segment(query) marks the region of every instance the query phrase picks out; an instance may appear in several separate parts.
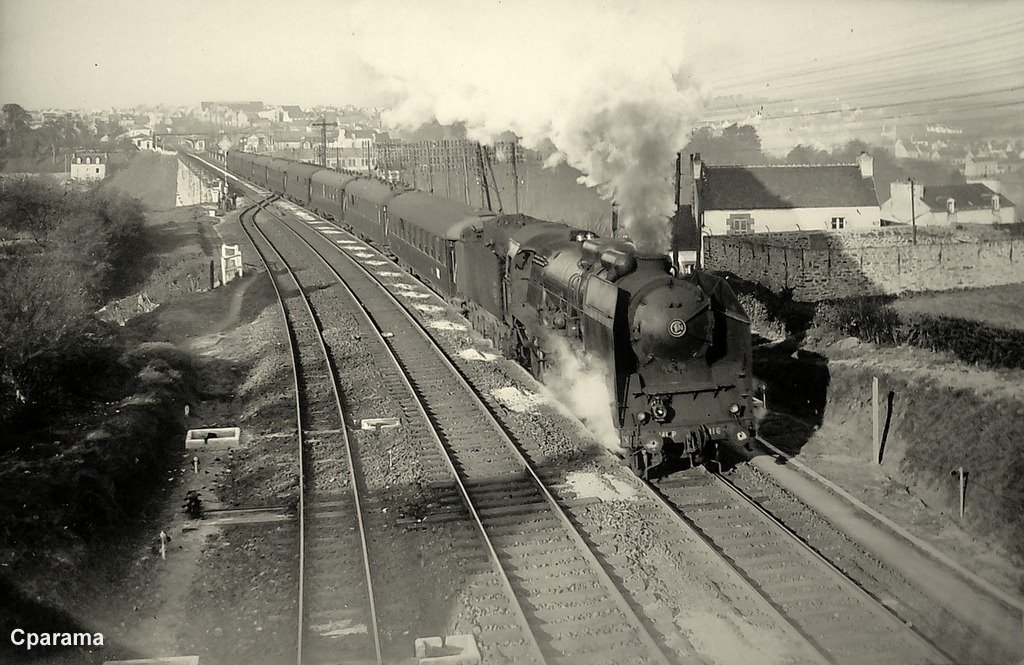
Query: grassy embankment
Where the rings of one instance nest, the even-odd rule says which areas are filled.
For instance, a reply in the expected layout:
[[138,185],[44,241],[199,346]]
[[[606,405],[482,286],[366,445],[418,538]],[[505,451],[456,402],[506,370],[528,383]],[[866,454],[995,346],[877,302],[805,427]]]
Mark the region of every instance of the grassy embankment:
[[961,318],[980,322],[993,327],[1020,330],[1024,330],[1024,284],[1013,284],[985,288],[906,295],[892,303],[892,307],[902,315],[912,314],[936,316],[952,315]]
[[[989,289],[986,300],[965,293],[920,295],[887,308],[877,302],[798,304],[787,302],[748,285],[739,285],[756,327],[775,339],[788,333],[788,339],[755,350],[755,373],[769,385],[769,406],[789,419],[768,421],[765,432],[794,454],[806,446],[865,461],[872,459],[871,378],[879,377],[884,448],[884,471],[927,503],[954,517],[958,516],[959,489],[950,473],[962,466],[970,474],[965,526],[974,533],[997,540],[1006,550],[1024,560],[1024,366],[1007,353],[999,354],[1002,340],[1016,339],[1021,333],[966,320],[921,318],[924,314],[948,316],[964,303],[963,314],[993,324],[1009,322],[1020,302],[1002,300],[1005,294],[1020,293],[1021,286]],[[969,363],[962,359],[970,353],[970,338],[916,348],[911,344],[940,338],[931,334],[939,328],[976,335],[980,346],[997,350],[990,365],[988,353]],[[890,336],[888,344],[878,331]]]

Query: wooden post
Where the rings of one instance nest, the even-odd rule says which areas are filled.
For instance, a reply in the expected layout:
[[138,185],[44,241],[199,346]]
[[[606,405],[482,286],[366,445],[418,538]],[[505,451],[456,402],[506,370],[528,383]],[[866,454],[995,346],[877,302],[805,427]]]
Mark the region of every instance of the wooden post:
[[166,559],[166,534],[162,529],[159,535],[160,535],[160,552],[162,560]]
[[873,446],[873,458],[876,464],[881,464],[881,443],[880,420],[879,387],[879,381],[877,376],[872,377],[872,424]]

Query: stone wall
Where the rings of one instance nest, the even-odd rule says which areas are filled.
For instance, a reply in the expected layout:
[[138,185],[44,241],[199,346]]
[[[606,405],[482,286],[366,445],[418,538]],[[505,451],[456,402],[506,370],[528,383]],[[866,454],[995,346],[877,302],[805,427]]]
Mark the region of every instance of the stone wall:
[[216,203],[220,201],[221,191],[221,181],[207,171],[189,161],[179,157],[177,164],[176,206],[185,206],[203,203]]
[[990,286],[1024,282],[1024,238],[1004,233],[975,232],[919,233],[917,245],[904,229],[857,234],[823,234],[804,233],[737,236],[711,236],[705,238],[706,266],[709,270],[731,272],[743,279],[759,283],[775,292],[791,290],[795,300],[810,301],[861,296]]

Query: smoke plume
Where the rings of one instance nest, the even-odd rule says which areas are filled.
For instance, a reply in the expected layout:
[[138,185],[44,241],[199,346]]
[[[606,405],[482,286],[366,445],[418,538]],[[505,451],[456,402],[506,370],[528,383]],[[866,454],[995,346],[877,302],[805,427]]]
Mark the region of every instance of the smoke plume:
[[531,0],[511,2],[443,0],[431,3],[362,4],[353,9],[352,26],[356,26],[356,51],[382,77],[394,103],[384,119],[389,125],[411,128],[436,120],[442,124],[464,122],[470,138],[488,143],[505,131],[513,131],[527,148],[536,148],[548,141],[555,146],[554,162],[563,161],[582,172],[580,183],[597,188],[603,198],[616,200],[627,232],[641,250],[667,250],[669,237],[667,217],[674,211],[672,172],[676,151],[684,146],[706,95],[688,74],[683,59],[684,14],[678,4],[650,2],[606,4]]

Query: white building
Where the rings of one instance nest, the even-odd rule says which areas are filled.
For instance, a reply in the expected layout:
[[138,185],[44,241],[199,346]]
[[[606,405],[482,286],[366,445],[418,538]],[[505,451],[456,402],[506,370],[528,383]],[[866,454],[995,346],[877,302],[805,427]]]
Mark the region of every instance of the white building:
[[107,153],[89,152],[76,152],[72,157],[70,165],[70,174],[72,179],[80,181],[100,180],[104,178],[106,174]]
[[857,164],[846,165],[768,166],[709,166],[695,160],[694,169],[699,170],[698,191],[703,233],[714,235],[794,231],[836,231],[869,229],[880,226],[880,210],[873,180],[873,159],[863,152]]
[[912,216],[917,225],[928,226],[947,226],[955,224],[989,224],[1012,223],[1017,221],[1015,206],[1013,202],[982,183],[973,183],[961,185],[914,187],[912,192],[911,183],[898,181],[890,184],[890,198],[881,205],[881,218],[895,224],[911,224]]

